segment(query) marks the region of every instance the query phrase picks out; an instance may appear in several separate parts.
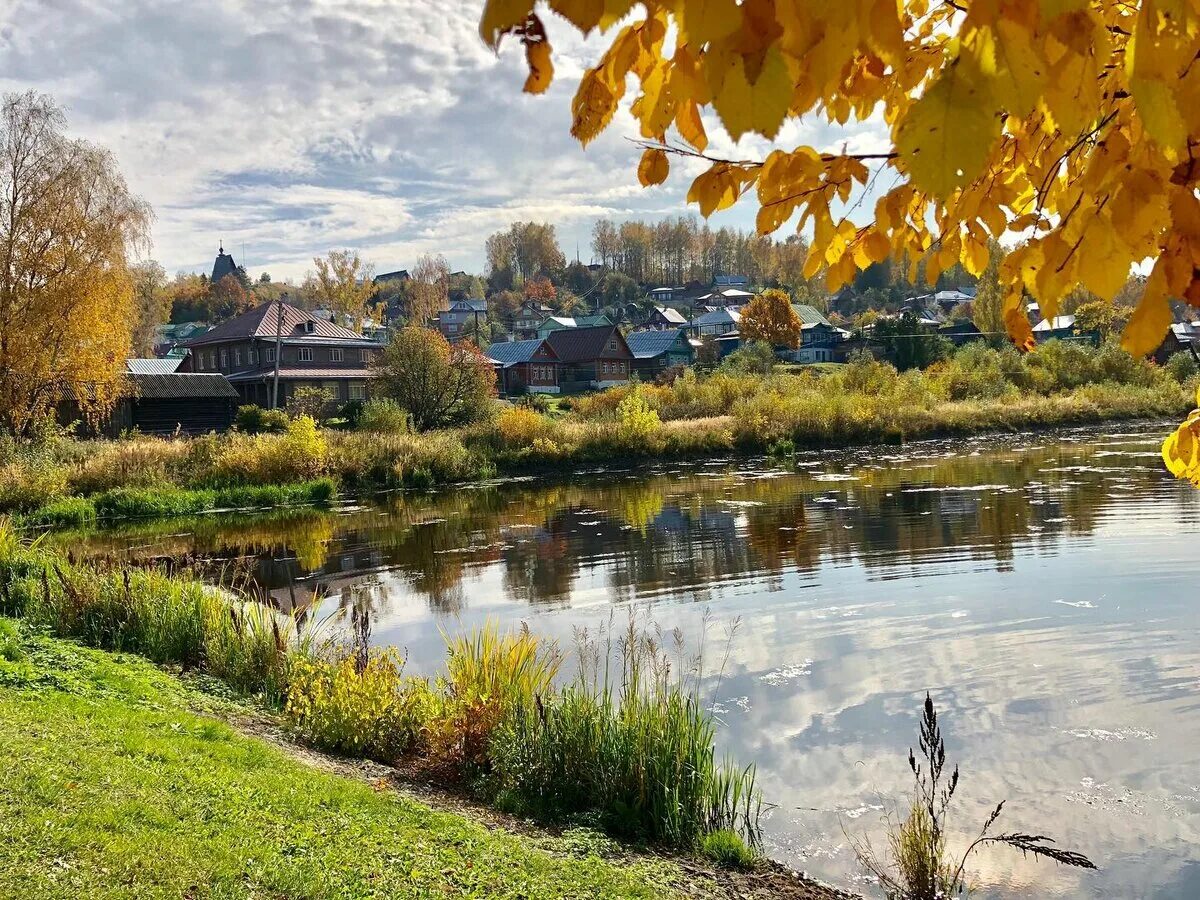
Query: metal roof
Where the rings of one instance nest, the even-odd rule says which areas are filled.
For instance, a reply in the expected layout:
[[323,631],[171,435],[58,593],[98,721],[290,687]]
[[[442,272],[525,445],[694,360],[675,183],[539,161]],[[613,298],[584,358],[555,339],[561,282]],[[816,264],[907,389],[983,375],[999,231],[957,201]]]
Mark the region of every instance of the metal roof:
[[693,326],[732,324],[736,324],[740,321],[741,315],[737,310],[729,309],[720,309],[702,314],[693,321]]
[[827,318],[817,309],[811,305],[803,304],[792,304],[792,308],[800,319],[802,323],[806,325],[817,324],[831,324]]
[[175,372],[166,374],[130,374],[126,376],[132,386],[135,396],[146,399],[237,398],[237,393],[224,375],[201,373],[181,373]]
[[626,336],[627,345],[635,358],[642,359],[652,358],[664,354],[678,342],[681,332],[681,328],[657,331],[643,331],[633,332]]
[[1044,319],[1034,326],[1032,330],[1038,332],[1066,330],[1074,327],[1076,320],[1075,315],[1061,315],[1049,320]]
[[673,323],[682,325],[687,323],[686,318],[679,311],[669,307],[656,307],[655,311],[667,321]]
[[492,361],[505,367],[530,361],[544,342],[541,338],[525,340],[493,343],[485,352],[485,356]]
[[571,363],[593,360],[614,351],[608,351],[609,342],[614,339],[618,342],[618,355],[628,354],[628,348],[624,340],[615,326],[596,326],[592,327],[559,329],[550,332],[544,340],[562,363]]
[[182,357],[171,357],[167,358],[134,358],[126,360],[126,369],[128,373],[140,375],[167,374],[175,372],[183,361]]
[[[282,337],[305,338],[309,340],[333,339],[369,343],[368,339],[349,329],[318,317],[308,311],[285,303],[280,305],[273,301],[268,301],[240,315],[219,324],[201,336],[185,343],[189,347],[254,338],[274,338],[276,334],[277,318],[282,318]],[[282,307],[282,317],[276,315],[277,305]],[[311,322],[313,331],[306,330],[306,325]]]

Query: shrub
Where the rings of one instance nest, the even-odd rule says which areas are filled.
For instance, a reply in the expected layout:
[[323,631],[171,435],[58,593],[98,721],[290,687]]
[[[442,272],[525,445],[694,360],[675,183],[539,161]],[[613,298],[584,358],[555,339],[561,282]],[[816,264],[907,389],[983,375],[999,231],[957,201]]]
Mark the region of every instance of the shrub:
[[414,747],[438,707],[438,699],[424,679],[403,677],[405,660],[397,651],[391,649],[371,653],[363,666],[349,653],[329,661],[300,657],[293,660],[290,668],[286,712],[295,730],[303,740],[322,749],[392,762]]
[[753,867],[757,861],[757,855],[736,832],[729,829],[720,829],[702,836],[699,849],[701,854],[723,868],[736,869],[748,869]]
[[397,402],[386,398],[370,399],[364,404],[355,424],[355,428],[360,431],[385,434],[405,434],[411,431],[409,415]]
[[467,341],[451,345],[438,332],[419,327],[405,327],[394,332],[392,339],[382,352],[378,372],[378,390],[385,396],[393,398],[410,416],[414,427],[420,431],[465,424],[487,418],[492,411],[497,379],[493,366],[474,345]]
[[1170,355],[1163,367],[1168,374],[1177,381],[1182,384],[1200,373],[1200,366],[1190,352],[1182,351]]
[[505,408],[496,419],[495,427],[502,449],[519,450],[531,447],[538,439],[551,440],[556,431],[554,423],[545,416],[529,407],[522,405]]
[[289,422],[289,418],[286,412],[280,409],[270,410],[264,409],[256,405],[243,405],[238,408],[235,419],[235,425],[238,430],[248,434],[273,433],[281,433],[286,432]]
[[265,434],[231,439],[214,461],[206,479],[217,484],[279,484],[316,478],[325,472],[328,460],[328,446],[325,434],[318,429],[312,417],[302,416],[288,423],[287,432],[281,435]]
[[720,367],[724,371],[736,373],[765,375],[770,373],[777,361],[773,348],[764,341],[750,341],[733,352],[721,362]]
[[633,391],[621,401],[618,407],[618,434],[628,447],[654,437],[661,428],[661,421],[657,412],[650,407],[640,387]]

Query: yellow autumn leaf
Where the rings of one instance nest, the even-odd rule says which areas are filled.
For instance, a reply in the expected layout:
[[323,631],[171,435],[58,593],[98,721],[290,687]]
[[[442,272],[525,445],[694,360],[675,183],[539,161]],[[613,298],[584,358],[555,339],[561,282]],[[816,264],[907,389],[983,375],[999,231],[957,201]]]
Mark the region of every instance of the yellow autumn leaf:
[[669,172],[669,163],[667,155],[662,149],[648,148],[643,153],[638,169],[638,177],[641,184],[645,187],[660,184],[666,180]]
[[603,131],[611,121],[616,109],[618,100],[613,89],[607,82],[601,69],[592,69],[585,74],[572,101],[573,122],[571,128],[571,134],[585,146]]
[[479,29],[481,37],[487,45],[495,49],[504,33],[524,23],[533,12],[534,0],[487,0],[481,20]]
[[870,263],[881,263],[888,258],[892,249],[892,245],[886,234],[876,229],[870,229],[863,240],[865,254]]
[[1105,216],[1095,216],[1082,236],[1088,251],[1086,263],[1078,268],[1081,281],[1091,292],[1104,299],[1111,299],[1125,284],[1129,277],[1132,260],[1130,251],[1119,236],[1115,227]]
[[688,192],[687,201],[698,205],[702,216],[709,217],[712,213],[732,206],[741,195],[745,173],[741,168],[724,163],[717,163],[694,180]]
[[685,100],[679,104],[676,112],[675,125],[683,139],[702,154],[708,146],[708,138],[702,120],[699,107],[694,100]]
[[688,0],[678,5],[681,18],[681,28],[686,43],[696,48],[725,37],[737,30],[741,24],[741,13],[735,0]]
[[544,93],[550,85],[553,78],[554,69],[551,57],[551,48],[549,42],[545,40],[531,42],[526,44],[526,54],[529,72],[524,88],[525,93],[538,94]]
[[1150,275],[1141,298],[1123,331],[1121,343],[1123,348],[1132,355],[1142,357],[1157,349],[1173,320],[1173,316],[1168,299],[1161,260]]
[[1024,116],[1033,111],[1044,88],[1047,65],[1033,46],[1031,34],[1024,28],[1011,20],[1000,18],[992,26],[980,28],[971,47],[981,72],[990,82],[990,91],[996,99],[1011,115]]
[[1140,117],[1150,138],[1174,155],[1176,151],[1187,143],[1187,129],[1172,89],[1168,84],[1156,79],[1135,76],[1130,81],[1130,89]]
[[920,189],[943,199],[979,175],[993,142],[1000,130],[1000,121],[993,109],[992,99],[976,65],[968,57],[961,57],[945,69],[937,79],[913,105],[896,129],[896,143],[913,183]]
[[979,277],[986,268],[990,253],[986,242],[969,236],[964,239],[962,249],[962,261],[965,268],[972,276]]
[[738,59],[730,67],[721,90],[714,99],[714,105],[726,130],[735,141],[748,132],[756,132],[770,138],[775,137],[787,113],[793,90],[793,83],[780,50],[774,46],[766,51],[757,79],[752,85],[747,78],[744,59]]

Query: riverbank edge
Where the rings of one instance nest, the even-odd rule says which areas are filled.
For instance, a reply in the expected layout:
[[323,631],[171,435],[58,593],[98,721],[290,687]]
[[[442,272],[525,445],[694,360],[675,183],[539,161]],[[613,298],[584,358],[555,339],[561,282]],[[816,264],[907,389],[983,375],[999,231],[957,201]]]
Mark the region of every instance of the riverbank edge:
[[[393,484],[384,479],[347,479],[340,472],[315,480],[278,485],[266,484],[227,488],[225,502],[219,502],[221,491],[164,486],[159,488],[118,488],[100,495],[64,497],[25,513],[9,514],[14,526],[23,529],[103,526],[136,520],[149,521],[223,510],[259,511],[306,505],[325,506],[350,492],[358,498],[400,490],[435,490],[454,486],[472,487],[503,478],[551,476],[568,480],[590,474],[600,465],[634,471],[672,462],[694,463],[721,459],[740,460],[758,456],[820,450],[838,451],[901,446],[905,443],[1025,433],[1043,434],[1067,428],[1127,423],[1162,426],[1164,439],[1174,427],[1168,417],[1185,415],[1192,406],[1182,395],[1178,406],[1165,408],[1150,399],[1122,409],[1106,409],[1077,405],[1073,394],[1047,398],[1024,398],[1016,403],[1016,414],[974,418],[968,415],[946,417],[949,409],[991,414],[1013,410],[1013,404],[942,404],[942,415],[924,428],[904,433],[865,431],[836,441],[794,434],[787,442],[734,440],[732,417],[667,421],[661,426],[665,434],[690,432],[686,441],[667,441],[656,451],[647,443],[637,452],[614,446],[604,453],[587,444],[571,455],[543,456],[527,451],[497,451],[482,458],[472,477],[440,479],[426,469],[414,485],[401,478]],[[119,504],[96,503],[101,496],[120,496]],[[1022,406],[1031,407],[1024,416]]]
[[[781,865],[766,861],[747,872],[718,869],[699,859],[620,844],[596,832],[546,828],[490,810],[436,786],[411,780],[390,766],[326,755],[294,743],[276,716],[241,699],[222,696],[206,678],[159,667],[140,657],[83,647],[76,642],[35,633],[11,618],[0,621],[0,701],[0,731],[14,769],[0,792],[0,804],[11,812],[2,831],[26,822],[37,835],[0,850],[0,885],[11,875],[27,888],[30,872],[20,872],[21,859],[54,859],[56,864],[37,874],[53,882],[79,875],[79,868],[93,865],[102,884],[130,861],[108,857],[82,834],[89,826],[76,820],[136,807],[143,801],[134,785],[86,783],[92,769],[113,770],[145,752],[156,777],[195,764],[190,743],[200,734],[213,753],[254,759],[253,781],[243,785],[253,795],[260,784],[284,779],[307,793],[321,793],[331,785],[362,818],[357,827],[394,827],[382,817],[393,801],[422,822],[421,837],[459,851],[477,848],[482,852],[463,854],[466,869],[489,866],[488,857],[503,856],[505,863],[494,877],[513,879],[504,896],[596,896],[588,892],[603,887],[611,897],[657,897],[664,886],[683,898],[739,897],[844,900],[853,896],[813,881]],[[206,815],[219,824],[225,812],[222,791],[208,797],[162,797],[152,828],[169,828],[175,809],[207,804]],[[354,867],[369,869],[373,861],[351,857],[324,880],[361,880]],[[69,806],[94,790],[102,794],[106,809],[75,816]],[[521,884],[508,862],[515,854],[530,858],[532,884]],[[137,855],[145,822],[137,821],[119,846]],[[90,755],[100,745],[92,765],[81,764],[66,747],[73,742]],[[208,833],[221,852],[237,854],[237,847],[220,847],[221,830]],[[24,693],[31,700],[24,714],[38,716],[39,728],[20,714]],[[33,787],[66,780],[66,788],[50,792]],[[282,826],[304,833],[308,821],[287,821]],[[40,752],[21,752],[20,743],[37,744]],[[82,841],[75,845],[70,823],[77,823]],[[51,839],[56,846],[36,848],[38,837]],[[38,802],[31,806],[20,792],[26,787]],[[150,883],[169,876],[165,871],[151,871]],[[60,815],[67,820],[67,830],[50,825]],[[482,831],[464,843],[463,831]],[[224,735],[213,723],[228,725],[230,732]],[[211,859],[189,861],[203,868]],[[251,813],[270,814],[252,805]],[[76,882],[67,891],[87,888]],[[167,791],[178,786],[168,778]],[[345,808],[329,813],[340,818]]]

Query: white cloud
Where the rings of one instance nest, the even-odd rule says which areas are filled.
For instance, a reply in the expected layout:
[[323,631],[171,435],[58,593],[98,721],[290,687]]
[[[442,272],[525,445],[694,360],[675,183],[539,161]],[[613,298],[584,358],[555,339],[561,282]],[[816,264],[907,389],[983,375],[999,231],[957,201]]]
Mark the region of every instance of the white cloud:
[[[645,192],[636,184],[637,130],[626,111],[585,151],[569,136],[570,98],[579,75],[598,56],[600,40],[585,41],[556,19],[549,22],[559,78],[544,98],[522,95],[524,57],[513,41],[497,57],[481,43],[477,31],[478,2],[437,3],[429,0],[142,0],[12,0],[0,14],[0,90],[46,90],[67,108],[73,132],[113,148],[129,181],[156,208],[155,254],[170,270],[207,268],[220,239],[237,254],[245,243],[248,267],[282,276],[301,275],[316,255],[341,245],[357,248],[381,269],[409,266],[423,252],[442,252],[455,268],[482,269],[485,236],[520,217],[555,222],[565,251],[589,257],[590,226],[595,218],[684,214],[688,175],[699,163],[678,164],[668,185]],[[806,123],[790,126],[783,143],[809,140],[832,147],[835,131]],[[752,204],[715,218],[714,223],[751,227]],[[838,133],[854,147],[868,146],[877,130],[869,126]],[[738,152],[760,152],[764,145],[744,140]],[[717,150],[734,148],[723,136],[715,142]]]

